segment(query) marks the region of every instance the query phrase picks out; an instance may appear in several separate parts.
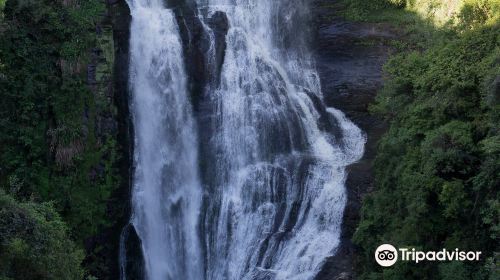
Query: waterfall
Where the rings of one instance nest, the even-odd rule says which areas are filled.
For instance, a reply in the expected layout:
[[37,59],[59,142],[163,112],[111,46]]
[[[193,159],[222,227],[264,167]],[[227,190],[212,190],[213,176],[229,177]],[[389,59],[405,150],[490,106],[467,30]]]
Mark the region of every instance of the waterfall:
[[182,47],[178,34],[178,28],[172,11],[164,8],[161,0],[129,0],[132,17],[130,46],[131,58],[130,64],[131,108],[135,132],[134,167],[131,221],[141,241],[145,265],[145,278],[152,280],[179,279],[202,279],[203,272],[197,226],[201,200],[201,186],[198,173],[197,137],[186,85],[186,77],[182,56]]
[[224,15],[228,24],[223,58],[219,73],[206,81],[199,111],[196,116],[190,100],[181,35],[173,11],[164,7],[161,0],[128,0],[132,15],[130,81],[132,94],[131,105],[135,135],[132,224],[140,237],[145,266],[145,279],[230,280],[249,279],[313,279],[326,259],[334,254],[339,243],[343,213],[346,201],[345,183],[347,166],[360,159],[364,150],[365,136],[340,110],[325,107],[318,76],[301,27],[306,14],[305,0],[196,0],[198,17],[210,42],[204,57],[209,72],[217,72],[217,32],[211,23],[216,15]]
[[309,55],[299,38],[292,38],[300,33],[293,21],[305,8],[300,1],[200,0],[199,5],[207,8],[203,18],[208,18],[217,11],[225,12],[230,26],[226,38],[227,47],[222,69],[220,86],[208,94],[213,114],[211,121],[214,128],[209,151],[213,152],[214,179],[209,181],[210,197],[204,221],[203,242],[207,256],[207,279],[310,279],[317,273],[326,257],[332,255],[339,242],[341,222],[346,199],[344,184],[346,176],[345,167],[360,158],[363,152],[364,138],[360,130],[335,109],[325,109],[322,101],[320,84]]

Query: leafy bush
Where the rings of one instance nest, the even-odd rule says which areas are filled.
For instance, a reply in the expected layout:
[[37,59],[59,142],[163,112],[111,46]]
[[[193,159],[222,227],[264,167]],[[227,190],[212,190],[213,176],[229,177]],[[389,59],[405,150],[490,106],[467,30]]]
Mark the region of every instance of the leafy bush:
[[464,5],[459,14],[460,21],[462,26],[466,28],[472,28],[486,24],[490,23],[494,23],[498,21],[500,16],[500,0],[466,0]]
[[[53,202],[53,206],[70,229],[73,238],[82,248],[85,242],[108,229],[113,222],[108,215],[108,207],[111,195],[118,185],[118,176],[115,168],[118,157],[116,139],[112,132],[103,132],[101,119],[112,119],[114,111],[112,101],[108,101],[108,88],[100,85],[96,74],[96,83],[89,83],[89,63],[97,59],[94,53],[106,31],[98,28],[105,10],[105,2],[98,0],[76,1],[42,0],[33,1],[9,0],[6,4],[0,30],[0,134],[0,187],[19,201]],[[102,71],[103,60],[100,56],[96,72],[101,76],[111,76],[112,73]],[[93,266],[92,262],[101,262],[98,270],[106,265],[104,261],[94,258],[86,261],[87,267]],[[106,250],[100,247],[95,249],[87,247],[89,255],[96,254],[93,250]],[[19,243],[12,243],[20,250],[24,247]],[[113,61],[105,61],[112,65],[107,68],[112,68]],[[113,53],[112,43],[109,51]]]
[[81,265],[84,255],[69,238],[68,230],[51,204],[37,204],[32,202],[20,204],[0,190],[0,279],[48,280],[59,279],[65,279],[70,280],[83,279],[83,272]]
[[83,1],[77,6],[63,6],[61,1],[11,1],[7,2],[5,10],[7,28],[0,37],[0,48],[1,60],[4,65],[0,82],[2,101],[0,105],[0,136],[0,186],[21,198],[34,197],[43,201],[54,201],[56,207],[74,230],[77,237],[82,240],[97,233],[98,228],[107,225],[106,214],[107,199],[118,183],[113,163],[117,160],[115,139],[96,136],[96,124],[101,102],[106,97],[90,91],[87,81],[87,66],[90,60],[91,50],[96,44],[95,31],[97,22],[104,8],[99,0]]
[[[390,129],[380,142],[375,166],[376,176],[376,190],[366,198],[363,204],[361,221],[353,239],[362,248],[363,254],[360,258],[361,279],[487,279],[495,274],[495,255],[500,249],[498,245],[500,208],[498,189],[500,185],[500,107],[497,99],[490,96],[498,96],[498,78],[500,74],[500,26],[496,25],[479,27],[469,31],[460,31],[450,40],[436,44],[424,52],[403,53],[391,59],[385,69],[390,78],[378,96],[372,110],[385,116],[391,123]],[[484,257],[480,263],[433,263],[407,264],[399,262],[393,267],[383,270],[374,262],[372,254],[377,246],[388,242],[398,247],[412,247],[427,250],[437,250],[444,248],[482,251]]]

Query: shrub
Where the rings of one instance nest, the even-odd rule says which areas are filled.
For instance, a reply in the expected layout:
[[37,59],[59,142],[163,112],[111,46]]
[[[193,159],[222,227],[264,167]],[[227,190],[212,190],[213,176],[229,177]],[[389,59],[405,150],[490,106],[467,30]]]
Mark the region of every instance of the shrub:
[[59,279],[75,280],[83,279],[83,272],[81,265],[84,255],[69,238],[67,227],[61,220],[59,216],[50,203],[37,204],[32,202],[24,203],[19,203],[0,190],[0,279],[48,280]]

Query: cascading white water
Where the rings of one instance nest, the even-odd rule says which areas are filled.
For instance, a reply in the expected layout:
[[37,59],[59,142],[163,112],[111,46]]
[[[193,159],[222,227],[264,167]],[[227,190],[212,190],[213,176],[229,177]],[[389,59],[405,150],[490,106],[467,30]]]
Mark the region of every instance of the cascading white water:
[[[208,180],[210,194],[204,221],[203,242],[206,254],[206,279],[311,279],[316,275],[325,259],[333,254],[338,245],[346,196],[345,192],[346,166],[362,157],[365,141],[363,133],[339,111],[332,108],[325,109],[322,101],[320,83],[308,53],[303,46],[286,46],[286,40],[301,44],[300,40],[286,38],[295,36],[292,22],[304,6],[301,1],[237,0],[198,0],[198,5],[203,8],[202,17],[206,21],[218,11],[225,12],[229,22],[229,29],[226,38],[227,47],[222,69],[220,86],[207,94],[213,114],[211,123],[213,128],[208,155],[212,153],[214,179]],[[335,128],[337,137],[332,134]]]
[[203,270],[197,227],[201,198],[201,189],[198,173],[197,137],[186,85],[186,75],[184,70],[182,48],[175,19],[171,10],[165,9],[161,0],[128,0],[132,16],[130,47],[131,47],[130,80],[132,94],[131,107],[135,132],[135,142],[132,213],[131,222],[136,230],[141,242],[145,264],[145,278],[152,280],[179,279],[203,279]]
[[[293,34],[297,16],[303,7],[301,0],[197,0],[200,18],[211,42],[206,59],[210,63],[215,63],[215,35],[211,33],[209,20],[217,12],[224,12],[229,22],[225,53],[219,83],[207,84],[203,106],[207,126],[196,127],[189,100],[179,31],[172,11],[164,8],[161,0],[128,0],[132,13],[131,42],[131,68],[132,110],[135,132],[133,209],[132,222],[142,243],[146,279],[227,280],[252,279],[313,279],[327,257],[333,255],[339,243],[341,221],[346,200],[345,189],[346,167],[362,157],[365,140],[363,133],[338,110],[324,107],[319,79],[310,56],[297,34]],[[204,135],[206,146],[198,156],[197,134]],[[204,172],[198,173],[201,164]]]

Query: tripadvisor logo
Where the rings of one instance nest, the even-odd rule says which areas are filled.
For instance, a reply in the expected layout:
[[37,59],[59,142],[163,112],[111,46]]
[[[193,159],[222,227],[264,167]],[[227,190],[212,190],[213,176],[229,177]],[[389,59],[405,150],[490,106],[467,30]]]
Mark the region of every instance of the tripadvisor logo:
[[450,251],[446,249],[443,249],[439,251],[419,251],[414,248],[410,249],[406,248],[401,248],[397,249],[393,246],[389,244],[383,244],[378,247],[375,252],[375,259],[378,264],[384,267],[389,267],[395,264],[399,259],[402,261],[418,263],[422,261],[477,261],[480,259],[481,251],[460,251],[458,248]]
[[398,258],[398,253],[395,247],[389,244],[383,244],[378,247],[375,253],[375,258],[378,264],[384,267],[388,267],[393,265],[397,262]]

